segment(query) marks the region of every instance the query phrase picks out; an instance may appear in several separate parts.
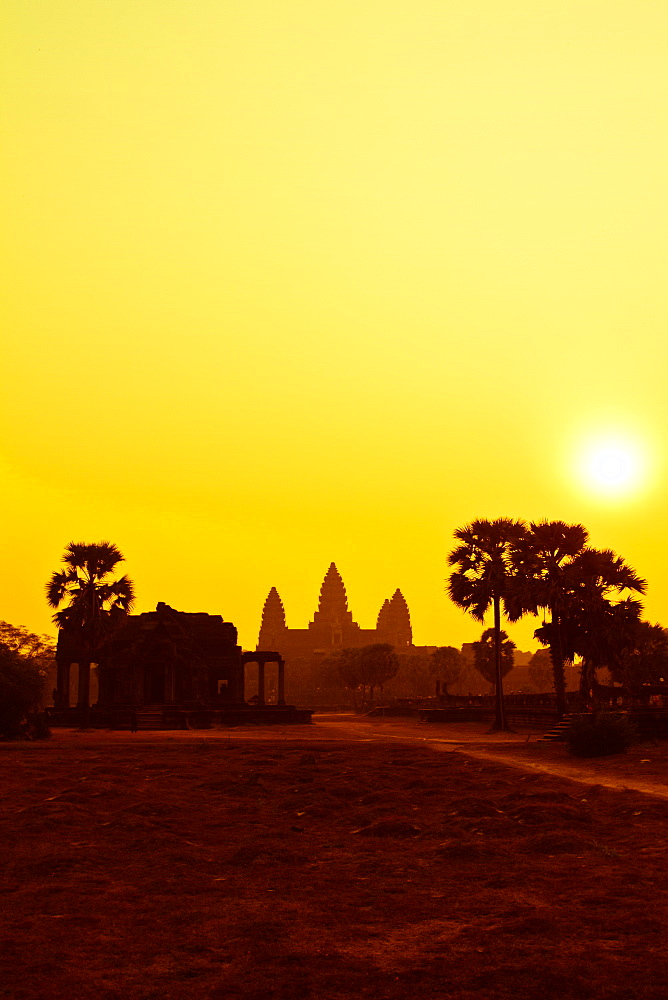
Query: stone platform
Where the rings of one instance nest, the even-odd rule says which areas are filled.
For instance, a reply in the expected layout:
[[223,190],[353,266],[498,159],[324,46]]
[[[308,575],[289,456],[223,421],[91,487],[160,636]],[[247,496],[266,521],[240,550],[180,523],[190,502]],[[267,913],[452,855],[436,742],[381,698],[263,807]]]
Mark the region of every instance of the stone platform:
[[170,705],[128,706],[116,706],[109,708],[94,706],[87,710],[76,708],[46,710],[49,726],[54,727],[116,729],[130,729],[134,718],[137,728],[142,730],[205,729],[220,726],[236,726],[250,724],[310,724],[313,712],[309,709],[301,709],[291,705],[246,705],[242,704],[222,708],[202,706],[192,707]]

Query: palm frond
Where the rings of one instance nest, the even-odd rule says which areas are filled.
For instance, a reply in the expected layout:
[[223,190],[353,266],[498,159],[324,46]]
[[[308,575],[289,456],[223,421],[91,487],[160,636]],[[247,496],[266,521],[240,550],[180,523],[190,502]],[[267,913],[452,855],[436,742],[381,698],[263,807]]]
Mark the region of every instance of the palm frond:
[[76,583],[78,578],[73,571],[54,572],[46,585],[46,596],[48,605],[53,608],[57,608],[69,592],[71,585]]

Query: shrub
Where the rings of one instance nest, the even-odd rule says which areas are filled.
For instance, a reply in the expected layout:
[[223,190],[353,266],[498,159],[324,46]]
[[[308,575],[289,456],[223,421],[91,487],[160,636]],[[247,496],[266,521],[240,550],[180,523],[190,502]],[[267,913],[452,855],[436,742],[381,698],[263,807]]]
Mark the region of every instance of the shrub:
[[47,739],[52,735],[48,723],[47,715],[43,712],[39,712],[29,717],[29,734],[32,739]]
[[568,744],[570,753],[577,756],[588,757],[604,756],[624,752],[636,738],[636,729],[624,715],[612,713],[600,713],[595,715],[581,715],[575,716],[568,734]]

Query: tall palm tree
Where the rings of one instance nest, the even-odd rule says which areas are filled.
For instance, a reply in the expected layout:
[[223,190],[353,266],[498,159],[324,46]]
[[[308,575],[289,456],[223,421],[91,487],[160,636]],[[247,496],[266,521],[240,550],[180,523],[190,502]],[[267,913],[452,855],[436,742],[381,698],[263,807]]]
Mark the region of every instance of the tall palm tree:
[[568,583],[565,571],[575,557],[585,549],[589,534],[582,524],[568,524],[562,521],[530,522],[528,530],[513,549],[512,560],[516,575],[516,583],[509,610],[511,618],[518,618],[524,611],[537,615],[541,609],[550,613],[549,631],[536,635],[540,639],[548,639],[553,670],[557,712],[562,717],[566,710],[566,686],[564,666],[565,655],[564,650],[563,623]]
[[507,729],[503,696],[502,670],[501,605],[505,606],[512,589],[511,579],[513,572],[511,555],[520,545],[526,530],[524,522],[505,518],[500,518],[492,521],[478,519],[454,532],[454,537],[461,543],[448,556],[449,565],[458,567],[449,577],[448,592],[452,601],[482,623],[491,606],[494,614],[494,632],[496,699],[494,729]]
[[53,615],[53,622],[69,635],[79,654],[78,695],[78,707],[88,709],[90,686],[90,667],[105,639],[124,621],[134,602],[134,585],[126,575],[115,580],[111,578],[114,570],[125,558],[114,544],[107,542],[89,544],[72,542],[67,547],[63,556],[64,569],[53,573],[46,586],[47,601],[50,607],[57,608],[66,600],[68,605]]
[[550,647],[558,714],[563,715],[566,710],[566,699],[564,661],[577,653],[584,656],[587,671],[591,672],[604,656],[609,656],[613,645],[623,640],[622,633],[634,615],[639,614],[640,606],[629,597],[618,606],[610,603],[610,598],[627,590],[643,593],[647,585],[623,559],[610,550],[598,550],[587,546],[588,532],[582,525],[555,521],[532,522],[513,552],[512,559],[516,573],[515,588],[509,603],[509,616],[513,621],[523,610],[536,614],[541,610],[549,614],[551,620],[535,631],[536,637]]

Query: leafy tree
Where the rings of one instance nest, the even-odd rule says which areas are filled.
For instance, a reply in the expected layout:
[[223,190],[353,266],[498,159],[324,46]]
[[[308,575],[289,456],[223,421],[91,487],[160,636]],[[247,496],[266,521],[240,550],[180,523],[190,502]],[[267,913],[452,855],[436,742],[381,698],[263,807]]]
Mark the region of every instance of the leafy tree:
[[51,636],[34,634],[24,627],[12,625],[6,622],[0,622],[0,643],[4,644],[7,648],[16,652],[24,663],[36,668],[45,684],[46,680],[50,674],[53,682],[53,674],[55,670],[55,641]]
[[584,704],[593,707],[596,699],[596,673],[598,668],[607,667],[612,673],[626,649],[634,647],[641,609],[637,601],[629,599],[614,604],[604,599],[598,599],[594,606],[584,609],[576,609],[566,631],[567,645],[582,657],[580,691]]
[[539,692],[548,691],[552,689],[553,681],[553,676],[552,665],[549,650],[545,649],[540,649],[533,654],[530,661],[528,673],[531,686]]
[[385,684],[397,674],[399,667],[399,661],[392,645],[385,643],[367,645],[358,650],[361,668],[362,682],[370,688],[370,700],[373,704],[374,690],[377,686],[382,691]]
[[433,693],[434,683],[431,671],[432,663],[430,654],[397,652],[397,656],[399,665],[396,677],[392,679],[391,686],[392,695],[397,697],[414,698],[428,697]]
[[614,680],[633,690],[637,690],[645,684],[656,685],[668,682],[668,630],[660,625],[642,621],[638,621],[633,639],[608,666]]
[[447,696],[449,686],[456,684],[460,677],[463,663],[461,650],[451,646],[444,646],[437,649],[432,653],[430,667],[432,675],[439,679],[442,692]]
[[34,634],[22,626],[15,626],[3,621],[0,624],[0,643],[13,650],[26,659],[33,661],[39,661],[45,659],[52,659],[55,655],[55,641],[51,636]]
[[[399,662],[391,644],[373,644],[361,648],[345,648],[327,657],[323,663],[325,671],[335,668],[342,684],[351,692],[355,710],[363,710],[368,701],[373,703],[373,694],[376,687],[382,688],[385,683],[397,674]],[[361,693],[361,702],[358,706],[357,693]]]
[[352,648],[343,648],[327,655],[321,663],[321,673],[326,682],[330,682],[334,677],[338,678],[338,683],[351,693],[354,708],[357,712],[357,692],[360,685],[360,677],[357,650]]
[[643,593],[646,585],[623,560],[612,551],[587,548],[574,559],[569,571],[575,574],[570,601],[568,629],[574,636],[571,647],[582,656],[581,692],[587,703],[593,702],[597,667],[614,666],[623,650],[634,644],[642,607],[638,601],[631,597],[615,601],[626,589]]
[[25,716],[36,708],[43,685],[43,678],[40,674],[38,666],[5,644],[0,643],[0,736],[11,736],[16,734]]
[[464,643],[461,650],[462,667],[458,684],[458,687],[461,694],[471,694],[476,695],[488,693],[488,688],[484,683],[482,677],[475,667],[473,648],[473,643]]
[[307,704],[318,704],[321,699],[321,693],[319,688],[332,685],[323,684],[318,668],[321,661],[305,656],[290,658],[287,665],[285,681],[286,689],[286,698],[290,703]]
[[90,684],[90,667],[105,640],[122,624],[134,604],[134,585],[126,575],[114,580],[112,574],[124,557],[114,544],[106,542],[96,544],[70,543],[63,554],[64,570],[53,573],[46,587],[47,601],[50,607],[57,608],[66,600],[68,605],[53,615],[53,621],[70,636],[78,650],[79,675],[78,706],[88,708]]
[[[489,628],[482,633],[481,639],[473,644],[474,660],[475,667],[482,676],[491,684],[496,685],[497,681],[496,648],[496,636],[494,628]],[[502,676],[506,676],[512,669],[514,664],[514,657],[515,643],[510,640],[506,632],[501,630],[499,634],[501,653],[501,670]]]
[[[508,729],[503,698],[502,667],[501,612],[502,603],[507,612],[509,599],[513,589],[511,554],[518,548],[525,533],[524,522],[503,518],[492,521],[478,520],[454,532],[455,537],[460,543],[449,556],[449,564],[458,568],[449,576],[448,593],[453,602],[468,612],[477,620],[482,622],[489,609],[493,607],[494,621],[494,639],[496,706],[494,729]],[[521,605],[515,602],[516,618],[523,613]]]

